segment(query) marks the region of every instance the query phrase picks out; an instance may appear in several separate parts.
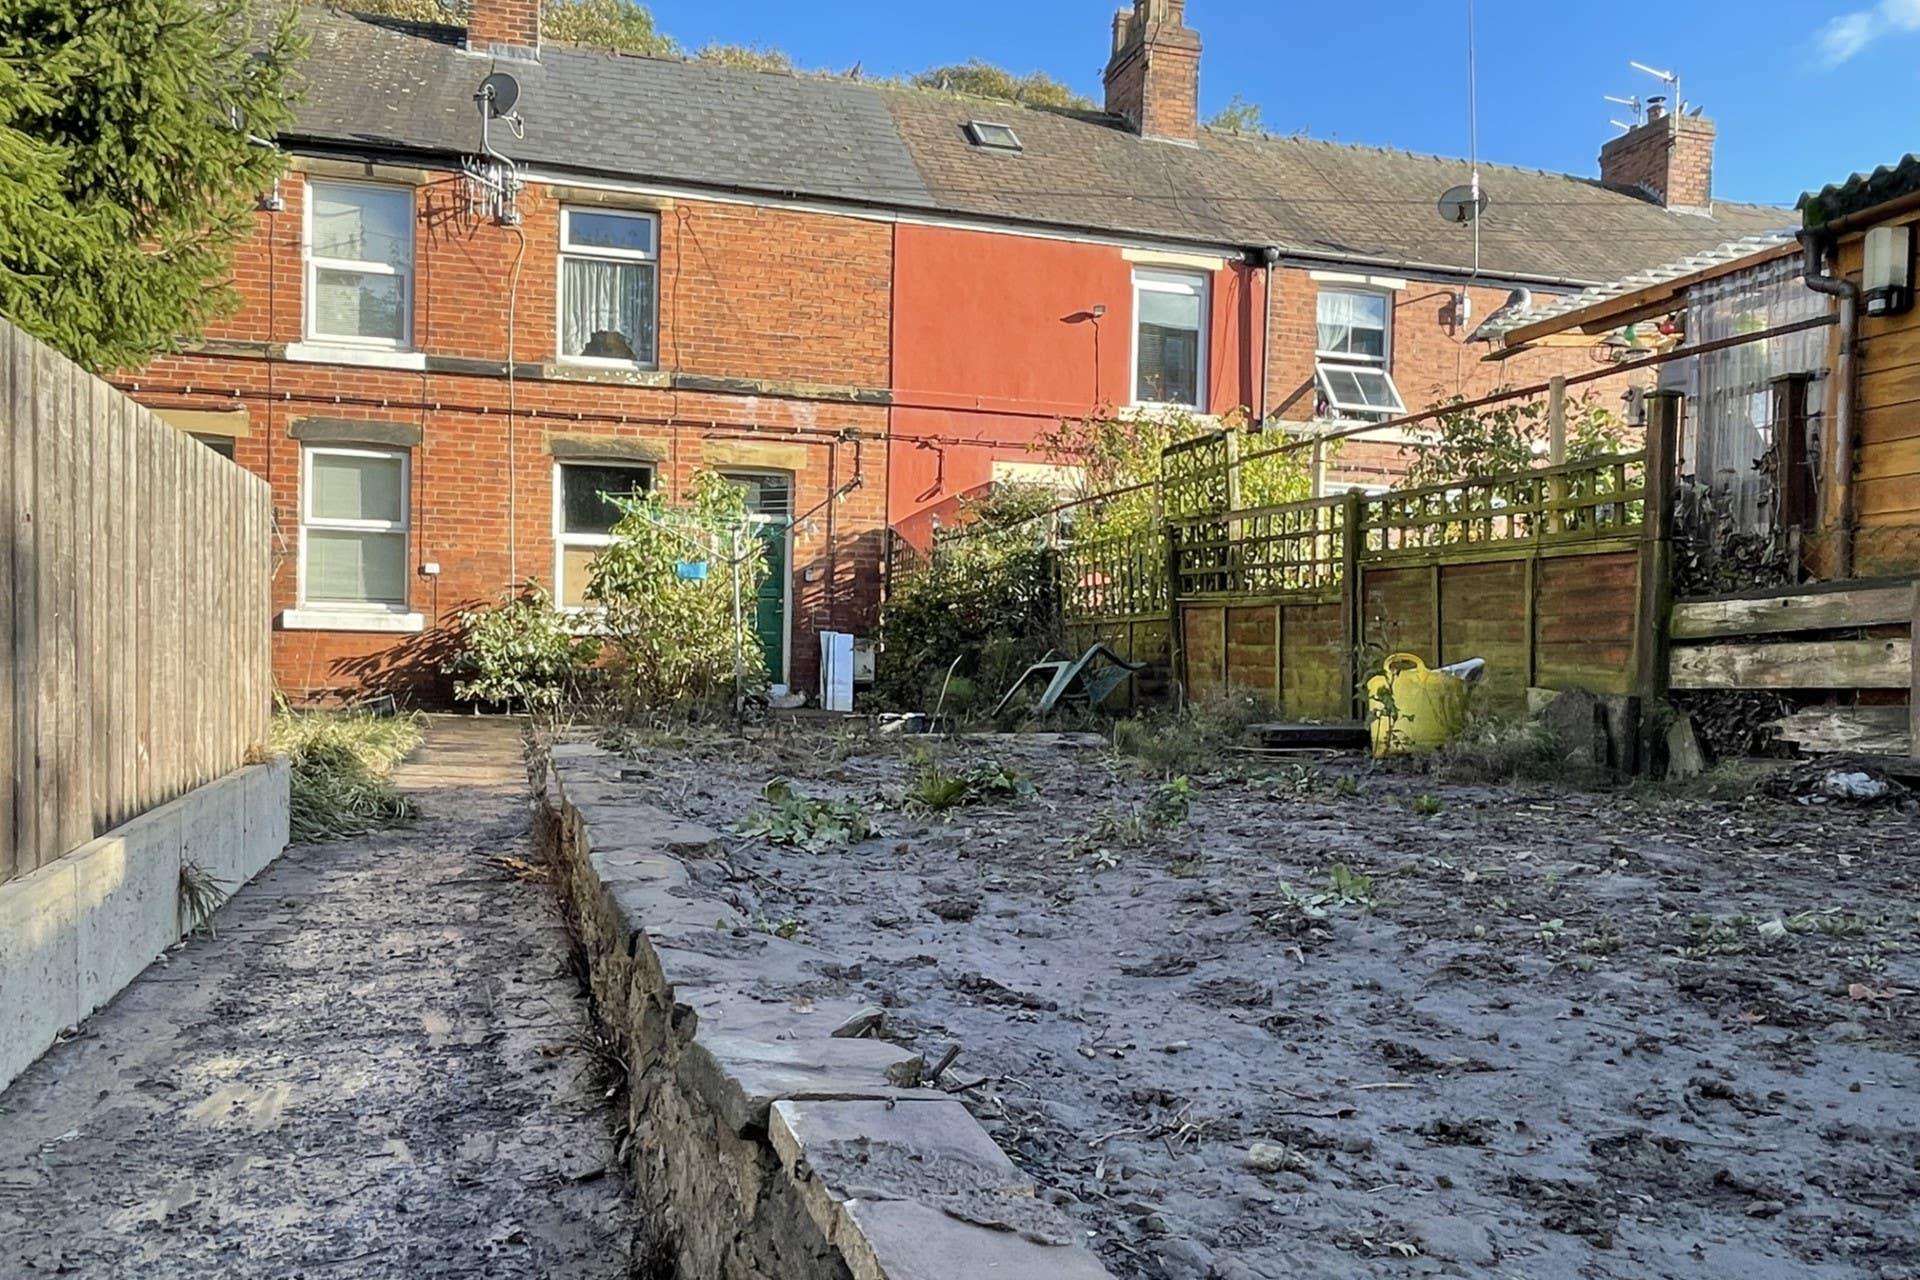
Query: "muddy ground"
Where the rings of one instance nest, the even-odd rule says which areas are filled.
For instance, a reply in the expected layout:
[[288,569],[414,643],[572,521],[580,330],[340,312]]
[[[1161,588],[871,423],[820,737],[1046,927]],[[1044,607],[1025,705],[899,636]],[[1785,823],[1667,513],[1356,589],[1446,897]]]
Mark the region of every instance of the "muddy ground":
[[[818,995],[865,997],[889,1008],[888,1033],[937,1060],[950,1044],[962,1050],[945,1077],[1014,1157],[1077,1217],[1117,1275],[1143,1277],[1419,1276],[1792,1278],[1920,1276],[1920,822],[1897,810],[1678,800],[1632,791],[1581,793],[1540,785],[1450,786],[1348,762],[1311,765],[1220,757],[1221,772],[1193,778],[1188,821],[1179,823],[1180,798],[1103,747],[999,738],[941,747],[943,769],[992,760],[1018,770],[1035,791],[926,817],[892,807],[915,769],[898,740],[790,729],[751,743],[677,739],[635,747],[634,787],[668,809],[728,832],[729,862],[706,869],[763,928],[792,933],[846,962],[819,977]],[[777,775],[815,796],[855,798],[875,814],[880,833],[851,847],[808,852],[733,833]]]
[[396,778],[425,810],[417,825],[343,843],[293,847],[215,916],[216,932],[175,948],[0,1095],[0,1278],[100,1280],[441,1280],[615,1280],[626,1275],[631,1230],[603,1078],[593,1063],[588,1009],[569,967],[568,943],[546,888],[522,878],[531,854],[519,728],[509,721],[436,719],[422,751]]

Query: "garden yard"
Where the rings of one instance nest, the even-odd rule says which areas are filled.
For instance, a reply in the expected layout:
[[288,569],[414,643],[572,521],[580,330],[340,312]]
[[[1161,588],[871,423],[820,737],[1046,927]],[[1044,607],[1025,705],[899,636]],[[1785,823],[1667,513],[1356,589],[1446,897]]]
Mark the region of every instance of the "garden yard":
[[725,833],[725,858],[693,864],[700,891],[731,898],[758,927],[819,949],[808,996],[883,1005],[884,1033],[936,1064],[958,1049],[939,1077],[1082,1229],[1116,1275],[1135,1277],[1485,1276],[1920,1277],[1920,953],[1920,821],[1899,806],[1811,806],[1751,795],[1727,800],[1635,789],[1580,791],[1545,783],[1463,784],[1346,761],[1298,762],[1211,750],[1170,777],[1090,735],[989,735],[940,743],[784,723],[741,740],[698,731],[621,737],[635,797]]

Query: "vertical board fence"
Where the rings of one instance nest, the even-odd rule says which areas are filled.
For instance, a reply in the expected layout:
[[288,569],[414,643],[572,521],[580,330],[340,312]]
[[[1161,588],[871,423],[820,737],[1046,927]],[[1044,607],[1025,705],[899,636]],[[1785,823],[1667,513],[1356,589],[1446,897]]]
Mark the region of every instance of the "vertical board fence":
[[1241,508],[1238,439],[1216,434],[1170,448],[1160,484],[1161,528],[1061,551],[1063,613],[1076,643],[1100,638],[1125,655],[1161,665],[1161,676],[1194,698],[1226,693],[1259,695],[1292,718],[1343,719],[1357,714],[1357,686],[1390,652],[1410,652],[1435,665],[1479,656],[1489,662],[1484,698],[1496,711],[1521,712],[1528,687],[1584,687],[1599,693],[1653,692],[1661,599],[1646,586],[1664,575],[1664,523],[1646,516],[1663,498],[1648,487],[1648,453],[1623,454],[1410,490]]
[[0,453],[0,527],[7,535],[0,571],[0,773],[0,882],[26,874],[144,812],[264,755],[271,709],[268,491],[265,483],[173,428],[38,341],[0,319],[0,411],[6,427]]

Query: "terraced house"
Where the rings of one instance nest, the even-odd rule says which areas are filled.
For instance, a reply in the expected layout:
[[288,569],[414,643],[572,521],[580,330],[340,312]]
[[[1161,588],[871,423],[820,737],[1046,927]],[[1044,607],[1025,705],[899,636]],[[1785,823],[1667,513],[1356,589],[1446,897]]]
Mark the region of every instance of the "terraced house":
[[[434,687],[440,624],[453,612],[536,578],[574,606],[612,515],[602,492],[684,487],[697,469],[719,469],[747,487],[781,568],[758,608],[775,678],[811,688],[821,631],[870,632],[883,594],[886,538],[922,542],[959,497],[1003,480],[1059,478],[1030,444],[1064,417],[1182,407],[1305,432],[1545,374],[1585,356],[1547,350],[1488,367],[1471,339],[1476,323],[1523,291],[1568,292],[1787,221],[1783,211],[1711,201],[1712,124],[1664,115],[1607,144],[1598,180],[1482,165],[1491,203],[1474,234],[1437,216],[1435,197],[1468,177],[1465,162],[1300,139],[1219,133],[1197,122],[1201,41],[1179,0],[1139,0],[1113,19],[1104,111],[1044,109],[841,79],[752,71],[543,45],[535,0],[474,0],[466,29],[313,11],[308,95],[285,137],[291,171],[261,202],[236,274],[246,305],[204,340],[123,380],[136,396],[272,482],[277,520],[275,668],[292,696]],[[1388,479],[1397,450],[1391,441],[1343,450],[1335,483]]]

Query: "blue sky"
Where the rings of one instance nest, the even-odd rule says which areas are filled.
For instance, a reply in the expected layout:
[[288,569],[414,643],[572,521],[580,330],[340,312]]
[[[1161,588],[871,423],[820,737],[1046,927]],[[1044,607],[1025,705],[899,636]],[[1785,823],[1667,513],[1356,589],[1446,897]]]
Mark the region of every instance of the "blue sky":
[[[1684,95],[1718,123],[1716,196],[1790,204],[1801,192],[1896,159],[1920,143],[1920,0],[1670,0],[1664,5],[1533,0],[1478,0],[1480,151],[1487,160],[1583,174],[1597,173],[1597,151],[1622,111],[1602,95],[1648,96],[1663,87],[1627,66],[1631,59],[1680,73]],[[1202,111],[1209,115],[1237,93],[1261,105],[1268,130],[1453,155],[1467,154],[1465,0],[1390,0],[1356,8],[1288,0],[1189,0],[1188,20],[1203,36]],[[1043,69],[1097,100],[1115,0],[651,0],[660,28],[694,48],[709,40],[776,45],[805,66],[894,74],[979,56],[1019,71]]]

